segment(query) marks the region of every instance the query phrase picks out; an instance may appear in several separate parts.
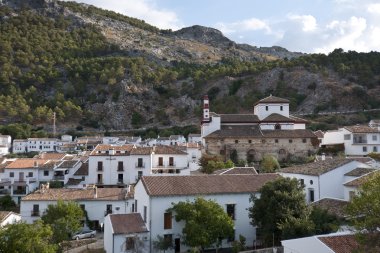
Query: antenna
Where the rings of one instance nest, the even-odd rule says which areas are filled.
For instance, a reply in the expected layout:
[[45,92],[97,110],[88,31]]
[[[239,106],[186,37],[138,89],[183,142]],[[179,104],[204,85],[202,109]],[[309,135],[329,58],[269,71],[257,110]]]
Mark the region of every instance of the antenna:
[[53,115],[53,137],[57,136],[56,135],[56,112],[54,112]]

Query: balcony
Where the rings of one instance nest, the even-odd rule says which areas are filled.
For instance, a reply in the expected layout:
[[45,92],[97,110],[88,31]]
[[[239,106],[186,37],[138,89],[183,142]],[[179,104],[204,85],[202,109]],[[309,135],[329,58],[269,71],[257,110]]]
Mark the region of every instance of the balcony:
[[13,195],[26,195],[26,188],[22,189],[19,189],[13,190]]
[[154,168],[176,168],[177,166],[175,162],[166,162],[162,163],[157,163],[155,167],[154,165]]
[[136,168],[145,168],[145,163],[140,163],[142,162],[138,163],[138,161],[135,165]]
[[10,195],[10,190],[8,189],[0,189],[0,195]]
[[56,175],[58,176],[53,176],[53,180],[64,180],[64,176],[62,175]]
[[123,179],[119,179],[117,182],[117,184],[124,184],[124,180]]

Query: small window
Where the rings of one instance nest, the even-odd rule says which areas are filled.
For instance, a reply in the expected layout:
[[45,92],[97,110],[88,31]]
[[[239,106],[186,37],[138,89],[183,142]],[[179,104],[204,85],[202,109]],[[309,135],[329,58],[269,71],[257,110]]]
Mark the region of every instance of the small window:
[[146,223],[147,219],[147,206],[144,206],[144,210],[143,217],[144,222]]
[[97,170],[99,171],[103,171],[103,162],[102,161],[98,161],[98,165]]
[[367,147],[365,146],[363,146],[362,150],[364,151],[362,152],[367,152]]
[[227,204],[226,206],[226,210],[229,217],[233,220],[235,220],[235,204]]
[[377,135],[373,135],[372,138],[373,141],[377,141]]
[[252,140],[248,140],[248,143],[251,144],[252,142]]
[[309,189],[309,202],[314,202],[314,189]]
[[172,227],[172,213],[170,212],[166,213],[164,213],[164,229],[171,229]]
[[351,138],[351,134],[345,134],[344,136],[344,140],[350,140]]
[[163,157],[159,157],[158,160],[158,166],[163,166]]
[[10,172],[9,175],[12,179],[14,176],[14,172]]
[[173,241],[172,236],[172,234],[165,234],[164,237],[164,241],[168,243],[170,245],[172,245],[172,239]]
[[276,124],[275,126],[275,130],[281,130],[281,125],[280,124]]
[[138,179],[140,179],[143,175],[143,171],[138,171]]
[[48,170],[44,170],[43,176],[44,175],[45,176],[49,176],[49,171]]
[[377,146],[374,146],[373,148],[373,152],[378,152]]
[[300,183],[303,188],[305,186],[304,181],[304,179],[300,179]]
[[235,140],[236,145],[239,141],[237,140]]
[[313,185],[313,180],[310,180],[310,185]]
[[33,177],[33,172],[28,172],[28,177]]
[[280,111],[283,111],[283,106],[280,106]]
[[135,238],[133,237],[127,237],[126,240],[126,250],[134,250],[135,248]]
[[302,139],[303,144],[304,143],[307,143],[307,139]]
[[123,171],[124,170],[123,161],[118,161],[118,165],[117,170],[119,171]]
[[267,106],[265,108],[267,112],[269,109],[269,107]]
[[293,143],[293,140],[291,139],[289,139],[289,143]]
[[275,143],[278,143],[280,141],[277,139],[275,139]]
[[263,139],[261,141],[263,144],[267,142],[265,141],[267,140]]

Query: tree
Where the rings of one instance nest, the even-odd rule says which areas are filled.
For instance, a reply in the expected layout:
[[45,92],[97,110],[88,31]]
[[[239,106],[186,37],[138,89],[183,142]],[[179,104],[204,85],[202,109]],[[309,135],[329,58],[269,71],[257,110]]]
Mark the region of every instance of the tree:
[[19,253],[55,253],[57,249],[56,245],[52,244],[52,237],[53,233],[51,227],[42,223],[43,222],[39,221],[33,224],[20,223],[10,224],[0,229],[0,253],[18,252]]
[[280,166],[277,160],[274,156],[266,154],[267,155],[264,155],[262,160],[260,164],[260,172],[265,173],[272,173],[276,171],[278,169],[280,169]]
[[295,236],[310,235],[314,229],[313,223],[309,220],[310,210],[305,201],[305,196],[303,192],[303,188],[297,179],[284,178],[280,178],[274,181],[266,183],[259,191],[260,198],[253,194],[251,198],[252,205],[249,209],[249,216],[251,219],[251,224],[258,227],[260,230],[263,238],[261,238],[265,245],[272,245],[272,243],[278,244],[281,239],[285,238],[289,239]]
[[379,232],[380,224],[380,173],[373,173],[365,183],[359,188],[359,192],[352,200],[348,205],[346,211],[353,223],[357,231],[360,243],[367,248],[367,252],[379,252],[380,248],[380,230]]
[[335,214],[330,214],[327,210],[319,208],[320,207],[313,207],[310,216],[310,218],[313,222],[315,226],[315,234],[326,234],[330,233],[335,232],[339,229],[340,221]]
[[84,213],[81,207],[77,203],[73,202],[64,202],[59,200],[56,205],[49,205],[45,213],[41,218],[45,224],[51,225],[53,232],[53,239],[55,243],[59,243],[70,238],[70,236],[81,228],[81,221],[84,217]]
[[182,231],[184,239],[184,243],[189,246],[199,248],[203,251],[204,249],[213,245],[220,246],[221,239],[233,236],[234,231],[233,228],[233,222],[221,206],[212,200],[207,200],[199,197],[193,202],[179,202],[167,211],[175,212],[175,219],[177,222],[184,221],[185,225]]
[[172,248],[173,247],[172,242],[171,240],[167,240],[167,239],[159,235],[158,234],[156,240],[153,241],[153,247],[157,250],[165,252],[167,250]]
[[0,197],[0,210],[3,211],[12,211],[16,207],[16,203],[13,201],[11,196],[10,195],[6,195],[2,197]]

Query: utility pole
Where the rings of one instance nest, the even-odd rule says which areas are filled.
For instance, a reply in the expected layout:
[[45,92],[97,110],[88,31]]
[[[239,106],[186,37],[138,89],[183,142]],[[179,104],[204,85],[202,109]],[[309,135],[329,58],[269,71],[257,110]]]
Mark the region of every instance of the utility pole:
[[56,135],[56,112],[54,112],[53,115],[53,139]]

